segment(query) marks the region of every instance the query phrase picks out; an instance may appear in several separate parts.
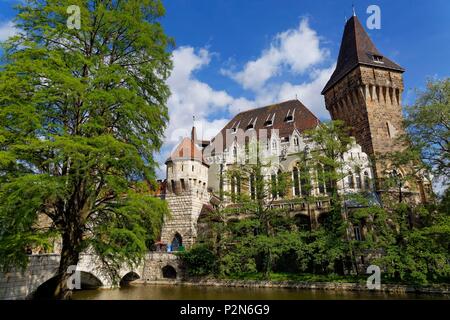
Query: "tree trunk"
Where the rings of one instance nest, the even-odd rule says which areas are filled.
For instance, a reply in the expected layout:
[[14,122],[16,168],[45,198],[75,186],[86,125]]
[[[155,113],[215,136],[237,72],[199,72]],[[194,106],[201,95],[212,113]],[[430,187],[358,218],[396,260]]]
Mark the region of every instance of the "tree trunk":
[[56,285],[55,290],[52,298],[61,300],[65,300],[70,299],[72,295],[72,291],[73,287],[69,287],[71,283],[69,283],[73,274],[74,276],[75,267],[71,270],[69,270],[69,266],[75,266],[79,263],[80,248],[82,237],[82,233],[79,226],[74,226],[63,234],[63,243],[61,253],[61,257],[57,275],[56,278]]
[[272,261],[272,257],[271,250],[269,247],[267,250],[266,260],[265,258],[264,275],[265,279],[268,280],[270,279],[271,267]]

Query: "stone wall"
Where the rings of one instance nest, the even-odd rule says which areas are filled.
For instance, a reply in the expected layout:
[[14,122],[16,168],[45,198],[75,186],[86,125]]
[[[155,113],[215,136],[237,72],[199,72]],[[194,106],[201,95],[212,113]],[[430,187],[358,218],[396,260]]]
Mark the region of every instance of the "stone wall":
[[169,207],[171,216],[165,220],[161,235],[161,241],[168,244],[171,243],[176,233],[180,234],[182,238],[182,243],[187,249],[195,243],[197,236],[197,221],[204,204],[207,204],[209,200],[209,196],[205,188],[197,188],[188,184],[185,191],[178,194],[170,192],[165,196]]
[[20,270],[16,268],[6,273],[0,273],[0,300],[5,300],[24,299],[31,295],[39,286],[54,276],[58,268],[59,264],[60,256],[56,254],[49,254],[45,255],[38,255],[30,256],[30,261],[28,267],[24,270]]
[[142,275],[140,282],[158,281],[164,279],[163,272],[163,268],[167,266],[171,266],[176,272],[176,279],[182,279],[184,276],[184,271],[180,264],[179,258],[175,255],[170,253],[155,252],[151,252],[146,256],[143,268]]
[[[397,139],[404,134],[402,107],[403,77],[401,72],[366,66],[358,66],[349,73],[325,93],[325,104],[330,113],[333,120],[342,120],[351,130],[350,134],[356,138],[356,142],[361,145],[363,151],[367,153],[374,161],[374,173],[376,180],[377,191],[385,191],[382,182],[386,175],[386,170],[391,170],[390,165],[386,160],[380,161],[380,157],[392,152],[404,150],[408,146]],[[425,202],[428,196],[423,189],[423,180],[418,178],[418,182],[408,182],[404,185],[408,190],[408,201],[414,203]],[[412,167],[407,166],[398,168],[403,175],[412,173]]]
[[[397,142],[395,138],[403,133],[401,98],[403,90],[403,80],[400,72],[374,68],[362,66],[356,68],[325,93],[325,103],[333,119],[343,120],[347,126],[352,127],[351,133],[356,139],[357,143],[361,145],[364,152],[371,156],[382,154],[401,149],[405,147]],[[377,173],[380,174],[381,166],[377,165]]]
[[[23,270],[14,269],[6,273],[0,273],[0,300],[13,300],[29,298],[38,288],[41,285],[55,276],[59,266],[60,256],[57,254],[46,254],[42,255],[31,255],[28,266]],[[161,280],[164,279],[163,272],[163,267],[170,266],[176,271],[176,280],[184,278],[184,270],[181,266],[180,260],[176,255],[168,253],[151,252],[146,255],[143,263],[132,268],[125,265],[119,271],[119,276],[122,278],[128,274],[133,273],[137,275],[141,282]],[[100,263],[97,258],[90,254],[82,254],[76,270],[81,272],[81,281],[82,288],[95,286],[96,287],[109,288],[114,285],[109,278],[104,276],[98,268]]]

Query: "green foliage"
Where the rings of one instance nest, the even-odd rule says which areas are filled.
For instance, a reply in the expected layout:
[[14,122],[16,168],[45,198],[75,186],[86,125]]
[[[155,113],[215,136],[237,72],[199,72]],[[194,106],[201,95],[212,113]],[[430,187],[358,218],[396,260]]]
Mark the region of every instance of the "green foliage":
[[183,252],[176,253],[181,257],[183,262],[187,269],[188,274],[191,276],[203,276],[213,274],[216,268],[216,257],[212,251],[205,245],[199,244],[193,246],[190,250]]
[[[450,247],[449,192],[445,193],[441,203],[424,206],[412,206],[404,202],[392,201],[381,206],[365,193],[346,195],[337,193],[337,182],[346,176],[342,155],[349,150],[352,141],[346,135],[346,130],[340,122],[329,122],[305,134],[317,148],[299,154],[299,180],[303,178],[308,190],[300,200],[306,202],[309,214],[309,204],[319,200],[330,200],[329,210],[319,216],[320,224],[306,228],[299,219],[291,218],[288,210],[270,207],[273,202],[271,181],[263,178],[266,166],[260,163],[234,167],[229,176],[239,176],[242,182],[247,182],[245,177],[254,176],[256,187],[255,197],[243,193],[236,196],[234,206],[220,207],[213,213],[212,226],[216,233],[211,244],[217,260],[216,276],[228,278],[309,281],[360,281],[367,278],[363,269],[367,263],[379,265],[382,270],[383,282],[395,282],[417,284],[448,282],[450,278]],[[395,158],[394,163],[399,166],[420,163],[416,151],[412,148]],[[317,197],[309,192],[314,178],[327,186],[328,196]],[[354,238],[353,226],[359,226],[363,241]],[[424,167],[418,167],[403,179],[413,178]],[[318,162],[325,169],[322,174],[318,174]],[[349,201],[360,206],[348,209]],[[310,218],[306,214],[303,220]],[[289,186],[288,182],[281,187]]]
[[420,284],[426,284],[430,282],[444,282],[450,280],[450,220],[449,215],[438,211],[431,207],[420,207],[412,208],[403,203],[395,205],[390,211],[377,207],[360,208],[354,218],[360,220],[364,219],[367,232],[364,242],[357,242],[357,251],[362,254],[371,250],[375,255],[373,263],[381,267],[386,280],[390,281]]
[[[154,185],[156,164],[153,155],[161,148],[163,134],[168,118],[166,103],[170,92],[166,83],[171,67],[170,53],[166,50],[173,41],[165,35],[158,21],[165,12],[160,0],[101,1],[29,0],[18,6],[17,25],[23,32],[3,44],[4,49],[3,64],[0,71],[0,206],[0,264],[6,268],[26,261],[25,246],[46,244],[49,237],[58,234],[63,238],[63,265],[76,263],[80,251],[89,247],[99,254],[108,274],[115,274],[114,269],[122,262],[135,263],[143,254],[147,244],[156,237],[167,209],[161,201],[150,196],[149,185]],[[69,5],[78,5],[81,9],[81,29],[67,29],[66,22],[68,15],[65,11]],[[50,221],[44,228],[38,222],[38,218],[44,216]]]
[[422,159],[436,175],[443,176],[448,180],[450,176],[450,78],[440,80],[428,81],[426,91],[420,92],[415,104],[406,108],[406,117],[405,122],[409,137],[413,145],[419,152]]
[[321,174],[318,175],[319,183],[328,184],[328,193],[334,197],[338,197],[337,190],[337,182],[346,176],[348,173],[343,171],[344,163],[342,160],[343,154],[350,149],[352,140],[348,135],[348,129],[342,121],[337,120],[323,123],[316,128],[305,132],[305,137],[314,147],[308,154],[304,155],[300,154],[300,159],[308,172],[318,170],[317,166],[321,166]]

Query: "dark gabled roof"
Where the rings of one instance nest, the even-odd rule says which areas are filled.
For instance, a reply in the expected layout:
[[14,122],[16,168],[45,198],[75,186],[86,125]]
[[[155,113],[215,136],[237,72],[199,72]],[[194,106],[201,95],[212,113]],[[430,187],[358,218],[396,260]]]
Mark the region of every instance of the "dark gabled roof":
[[[235,128],[236,130],[239,129],[246,131],[250,124],[258,135],[261,129],[266,129],[267,131],[268,137],[270,137],[272,129],[278,130],[279,136],[284,137],[290,136],[294,131],[296,129],[301,132],[314,128],[320,123],[320,120],[306,107],[298,100],[295,99],[271,105],[242,112],[236,115],[221,131],[218,135],[222,135],[223,139],[216,141],[223,141],[223,147],[225,148],[229,146],[232,141],[225,141],[227,130]],[[285,121],[288,115],[292,116],[292,121]],[[268,120],[272,122],[270,126],[267,125]],[[212,145],[216,145],[213,141]]]
[[[357,66],[361,64],[380,68],[396,70],[402,72],[405,70],[400,66],[380,53],[373,43],[356,16],[352,16],[346,23],[341,43],[336,69],[322,91],[323,94],[352,70]],[[374,61],[374,56],[382,56],[382,63]]]

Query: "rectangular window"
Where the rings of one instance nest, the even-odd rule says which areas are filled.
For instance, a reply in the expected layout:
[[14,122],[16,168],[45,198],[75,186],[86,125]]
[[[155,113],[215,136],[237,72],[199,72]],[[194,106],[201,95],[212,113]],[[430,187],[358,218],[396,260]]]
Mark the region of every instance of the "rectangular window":
[[294,195],[296,196],[300,196],[299,176],[299,172],[297,168],[294,168],[293,171],[293,177],[294,191]]
[[361,231],[359,225],[358,227],[357,225],[353,227],[355,239],[358,241],[362,241]]

